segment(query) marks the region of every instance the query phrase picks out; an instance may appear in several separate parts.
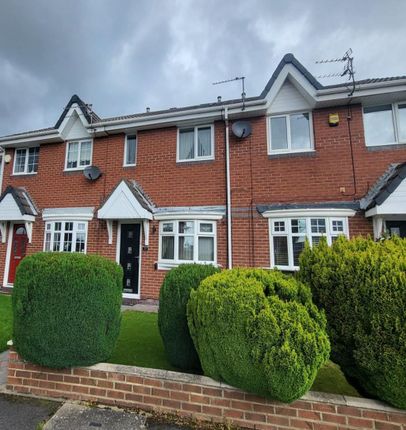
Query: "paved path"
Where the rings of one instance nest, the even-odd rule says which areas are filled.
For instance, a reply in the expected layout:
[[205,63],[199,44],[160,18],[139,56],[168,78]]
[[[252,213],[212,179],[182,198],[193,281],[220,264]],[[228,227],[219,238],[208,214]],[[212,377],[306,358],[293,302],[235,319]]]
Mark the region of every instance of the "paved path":
[[131,305],[122,305],[121,309],[123,310],[121,311],[135,311],[148,312],[157,313],[158,311],[158,305],[156,304],[142,303],[137,303],[139,304]]
[[48,420],[59,407],[60,403],[56,402],[18,396],[15,396],[0,394],[0,430],[36,430],[40,424]]
[[8,359],[8,351],[3,351],[5,352],[0,353],[0,392],[4,390],[7,380]]

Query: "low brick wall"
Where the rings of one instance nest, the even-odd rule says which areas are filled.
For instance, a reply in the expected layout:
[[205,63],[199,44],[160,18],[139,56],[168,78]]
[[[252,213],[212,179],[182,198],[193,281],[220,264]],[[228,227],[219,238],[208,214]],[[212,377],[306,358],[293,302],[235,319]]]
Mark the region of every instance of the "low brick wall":
[[288,405],[267,400],[205,377],[168,371],[102,363],[89,367],[57,370],[40,367],[24,362],[14,351],[10,351],[7,388],[15,392],[45,397],[80,400],[180,415],[199,420],[232,424],[236,426],[266,430],[285,429],[335,430],[348,429],[406,430],[406,412],[389,407],[382,403],[370,400],[318,393],[309,393],[300,400]]

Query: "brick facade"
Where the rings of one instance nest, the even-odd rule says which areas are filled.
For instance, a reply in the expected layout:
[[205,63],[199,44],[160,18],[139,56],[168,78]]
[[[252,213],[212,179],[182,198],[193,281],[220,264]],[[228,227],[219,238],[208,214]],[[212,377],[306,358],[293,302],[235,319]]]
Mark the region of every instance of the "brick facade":
[[19,358],[16,352],[10,351],[8,372],[7,389],[19,393],[51,398],[78,400],[130,408],[174,414],[202,421],[230,424],[234,426],[264,430],[300,429],[321,430],[351,430],[364,429],[387,430],[406,430],[406,412],[389,407],[379,402],[369,400],[310,392],[301,399],[288,405],[262,398],[205,377],[160,370],[108,364],[101,363],[91,367],[59,370],[44,368],[25,362]]
[[[256,210],[257,204],[286,203],[345,202],[358,201],[391,163],[405,161],[406,148],[403,144],[395,147],[367,148],[365,144],[361,105],[352,105],[350,111],[346,106],[313,110],[314,152],[298,154],[268,155],[266,116],[251,117],[252,135],[240,142],[231,134],[230,143],[232,208],[233,216],[233,266],[270,267],[270,257],[268,222]],[[92,206],[97,210],[121,179],[135,179],[158,207],[195,206],[226,206],[224,122],[216,121],[215,126],[215,160],[200,162],[176,163],[177,127],[170,127],[138,131],[137,136],[137,166],[123,167],[125,134],[94,138],[92,164],[97,165],[104,174],[95,182],[86,181],[81,171],[64,172],[66,143],[52,143],[41,145],[38,174],[18,176],[12,174],[13,162],[5,164],[3,186],[25,187],[40,210],[46,208]],[[157,269],[159,233],[157,220],[150,223],[150,245],[148,250],[141,250],[141,299],[157,298],[165,271]],[[116,222],[113,231],[113,244],[108,244],[106,222],[95,217],[89,222],[87,252],[100,254],[112,259],[116,259]],[[227,264],[227,220],[217,221],[217,262],[224,268]],[[372,234],[372,223],[360,212],[349,220],[350,236]],[[44,223],[39,214],[33,228],[32,243],[28,245],[27,253],[42,251],[44,244]],[[0,278],[3,278],[7,244],[0,243]],[[339,113],[341,123],[336,127],[328,127],[328,113]],[[6,153],[14,157],[14,149],[7,149]]]

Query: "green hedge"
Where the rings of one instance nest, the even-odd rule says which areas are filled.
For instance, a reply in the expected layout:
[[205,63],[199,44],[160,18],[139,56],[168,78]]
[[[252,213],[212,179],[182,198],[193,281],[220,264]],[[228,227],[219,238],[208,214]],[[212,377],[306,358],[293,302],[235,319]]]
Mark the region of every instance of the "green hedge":
[[160,291],[158,321],[159,328],[168,360],[172,365],[183,370],[201,370],[200,361],[189,333],[187,322],[186,307],[192,289],[197,288],[202,280],[220,270],[211,265],[191,264],[182,264],[168,272],[165,278]]
[[205,279],[196,290],[192,291],[188,306],[188,319],[190,331],[200,358],[204,373],[213,378],[254,393],[284,402],[290,402],[300,397],[310,389],[319,369],[328,359],[330,347],[328,338],[325,331],[325,317],[312,302],[310,289],[293,278],[276,271],[267,271],[259,269],[233,269],[217,274]]
[[38,253],[24,258],[18,267],[12,297],[14,323],[13,330],[13,339],[16,350],[24,359],[40,365],[56,368],[89,365],[108,359],[114,348],[119,332],[121,319],[122,283],[122,268],[115,263],[99,256],[70,253]]
[[357,238],[350,241],[341,236],[330,248],[324,241],[312,249],[307,245],[300,258],[300,278],[311,287],[316,304],[325,309],[328,321],[328,330],[332,345],[332,359],[339,364],[351,383],[365,394],[382,399],[398,407],[406,408],[406,244],[406,240],[397,238],[375,242],[371,239]]

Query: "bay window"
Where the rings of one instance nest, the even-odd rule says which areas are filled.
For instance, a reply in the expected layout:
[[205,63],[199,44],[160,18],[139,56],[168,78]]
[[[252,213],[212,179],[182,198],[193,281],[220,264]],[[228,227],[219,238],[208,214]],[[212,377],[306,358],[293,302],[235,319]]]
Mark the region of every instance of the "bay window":
[[178,132],[177,159],[178,162],[187,161],[193,161],[213,159],[214,157],[214,143],[213,126],[209,125],[205,126],[201,126],[179,129]]
[[67,143],[66,166],[65,165],[66,170],[79,170],[91,165],[92,155],[92,140],[82,140],[80,141],[73,141]]
[[320,242],[321,237],[326,237],[327,242],[330,246],[338,236],[342,234],[348,236],[347,218],[323,217],[312,217],[282,218],[270,219],[271,259],[271,267],[277,267],[283,270],[296,270],[299,266],[299,258],[307,239],[312,247]]
[[269,144],[270,153],[299,152],[308,151],[313,149],[312,129],[311,119],[312,120],[310,112],[304,112],[302,113],[295,113],[271,116],[269,119],[270,139],[270,146]]
[[79,221],[57,221],[53,222],[46,222],[45,229],[44,251],[61,252],[75,252],[86,253],[87,237],[87,222]]
[[211,221],[197,220],[170,220],[170,221],[160,221],[160,249],[159,260],[163,265],[168,264],[168,267],[175,265],[194,262],[199,263],[216,263],[216,227],[215,222]]
[[367,146],[393,145],[394,144],[406,143],[406,103],[393,103],[395,104],[390,104],[375,106],[364,107],[363,113],[365,136],[365,141]]

